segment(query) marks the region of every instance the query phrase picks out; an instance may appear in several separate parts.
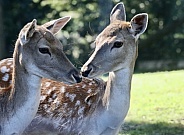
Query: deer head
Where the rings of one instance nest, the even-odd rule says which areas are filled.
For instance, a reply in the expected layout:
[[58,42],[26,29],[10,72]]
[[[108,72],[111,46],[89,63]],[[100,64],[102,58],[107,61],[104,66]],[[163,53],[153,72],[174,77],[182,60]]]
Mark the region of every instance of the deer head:
[[[15,56],[15,63],[20,63],[20,67],[22,67],[25,71],[25,72],[29,72],[40,77],[43,77],[56,80],[65,82],[66,83],[73,83],[80,82],[81,80],[80,74],[70,61],[68,59],[64,53],[63,51],[63,47],[59,40],[54,36],[59,30],[65,26],[70,19],[70,17],[62,17],[64,18],[57,19],[49,22],[42,25],[41,26],[37,25],[37,21],[35,19],[31,22],[24,26],[24,27],[21,31],[15,47],[14,58]],[[19,68],[19,67],[15,67],[15,68]]]
[[[4,88],[0,87],[0,134],[21,134],[33,119],[38,109],[40,101],[40,93],[41,79],[46,78],[53,79],[57,81],[62,81],[69,84],[80,82],[82,81],[80,74],[70,61],[65,56],[62,45],[59,41],[54,35],[70,20],[70,17],[64,17],[47,23],[41,26],[37,25],[37,21],[35,19],[31,22],[25,25],[22,30],[21,30],[15,46],[13,57],[13,66],[7,69],[8,66],[4,66],[0,68],[1,73],[5,73],[0,84],[3,86],[7,86],[7,82],[10,78],[8,72],[10,73],[10,68],[13,68],[12,77],[12,81],[11,86]],[[1,60],[0,64],[2,64],[6,60]]]
[[148,15],[145,13],[138,14],[132,18],[130,22],[126,22],[126,17],[124,5],[123,3],[119,3],[113,8],[111,13],[110,16],[110,25],[105,28],[99,35],[96,39],[95,43],[96,45],[95,50],[91,57],[89,59],[83,66],[81,70],[83,76],[92,78],[112,71],[116,71],[127,67],[131,67],[134,66],[135,61],[137,57],[137,50],[138,48],[137,41],[140,35],[146,30],[147,26],[148,19]]

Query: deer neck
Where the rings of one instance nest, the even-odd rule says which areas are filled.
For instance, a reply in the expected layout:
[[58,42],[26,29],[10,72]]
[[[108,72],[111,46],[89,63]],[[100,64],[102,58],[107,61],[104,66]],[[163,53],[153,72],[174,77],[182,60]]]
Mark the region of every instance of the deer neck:
[[[19,60],[19,56],[15,55],[17,56],[14,56],[14,65],[12,83],[12,88],[9,99],[8,108],[8,118],[5,122],[4,125],[4,129],[3,129],[5,133],[16,133],[21,133],[30,123],[36,114],[39,105],[40,97],[40,93],[41,78],[35,75],[28,73],[20,63]],[[23,126],[24,124],[24,128]]]
[[13,75],[17,77],[13,77],[12,83],[13,83],[12,91],[10,97],[10,101],[12,100],[14,107],[13,105],[13,110],[16,114],[16,110],[19,108],[25,108],[26,106],[24,105],[28,105],[27,107],[29,107],[33,108],[35,106],[28,106],[30,105],[26,103],[30,103],[39,104],[40,90],[41,82],[41,78],[35,75],[29,73],[23,69],[21,69],[23,67],[16,66],[20,69],[19,70],[16,70],[16,68]]
[[125,117],[128,111],[130,102],[130,97],[131,81],[133,72],[133,68],[125,68],[114,72],[110,72],[109,74],[109,78],[108,78],[106,90],[103,99],[103,103],[107,108],[108,111],[113,114],[118,115],[116,116],[120,115],[124,117]]

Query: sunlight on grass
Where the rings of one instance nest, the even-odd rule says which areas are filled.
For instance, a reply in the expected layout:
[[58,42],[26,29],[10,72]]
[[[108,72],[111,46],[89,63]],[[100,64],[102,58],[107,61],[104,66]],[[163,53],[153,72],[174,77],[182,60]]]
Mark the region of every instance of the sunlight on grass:
[[129,112],[126,118],[124,127],[120,135],[177,135],[184,135],[184,71],[174,71],[170,72],[159,72],[155,73],[135,74],[132,81],[131,100],[131,104]]

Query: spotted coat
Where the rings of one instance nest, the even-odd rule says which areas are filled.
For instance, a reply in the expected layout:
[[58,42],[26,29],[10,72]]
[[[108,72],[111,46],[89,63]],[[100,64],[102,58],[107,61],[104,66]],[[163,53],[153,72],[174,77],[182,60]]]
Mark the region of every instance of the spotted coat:
[[0,94],[3,94],[5,92],[9,92],[11,89],[10,85],[11,85],[12,78],[13,66],[13,59],[3,59],[5,60],[1,60],[0,63]]
[[[75,132],[76,128],[74,127],[76,123],[80,123],[86,116],[91,114],[95,109],[96,106],[102,97],[103,93],[104,95],[105,84],[103,81],[99,80],[93,80],[85,78],[82,79],[84,80],[80,83],[72,85],[67,85],[61,82],[57,82],[52,80],[46,79],[42,79],[40,104],[37,115],[27,130],[28,133],[32,131],[32,129],[37,128],[42,128],[43,124],[48,123],[48,124],[51,129],[42,129],[44,130],[48,130],[52,131],[58,130],[58,132],[60,132],[64,130],[68,130],[64,132]],[[13,62],[11,58],[10,58],[2,61],[1,60],[0,67],[0,92],[2,93],[11,89],[11,84],[12,76],[11,76],[13,68],[12,69]],[[44,121],[46,120],[47,122]]]

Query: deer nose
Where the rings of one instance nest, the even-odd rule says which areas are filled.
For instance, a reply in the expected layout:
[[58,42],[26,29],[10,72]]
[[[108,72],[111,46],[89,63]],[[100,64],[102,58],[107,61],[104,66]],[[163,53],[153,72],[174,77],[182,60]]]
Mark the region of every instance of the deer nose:
[[82,81],[82,77],[78,71],[73,71],[72,75],[74,79],[75,79],[77,83],[80,83]]
[[88,77],[89,74],[92,70],[92,66],[88,65],[90,66],[83,66],[82,71],[82,76],[87,77]]

